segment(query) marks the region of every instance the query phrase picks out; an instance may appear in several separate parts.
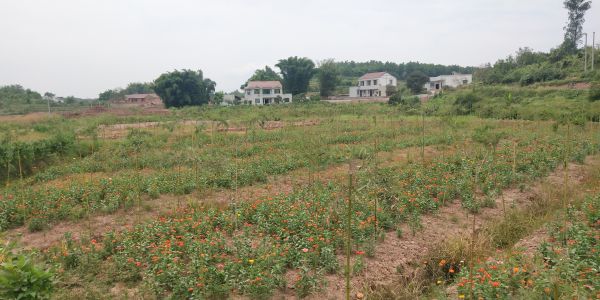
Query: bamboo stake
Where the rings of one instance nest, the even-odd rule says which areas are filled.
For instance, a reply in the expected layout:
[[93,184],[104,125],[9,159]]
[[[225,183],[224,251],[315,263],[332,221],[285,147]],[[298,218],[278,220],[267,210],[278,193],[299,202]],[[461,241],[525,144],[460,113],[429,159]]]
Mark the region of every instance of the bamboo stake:
[[19,169],[20,180],[23,180],[22,164],[21,161],[20,150],[18,150],[17,153],[18,157],[18,161]]
[[352,217],[352,202],[353,180],[353,175],[354,169],[353,171],[352,163],[349,163],[348,184],[348,198],[347,221],[347,225],[346,223],[347,228],[346,232],[347,236],[346,251],[346,268],[345,272],[346,282],[346,299],[349,300],[350,298],[350,259],[352,243],[352,235],[351,231]]
[[469,272],[470,292],[469,290],[470,296],[469,300],[470,299],[474,299],[474,284],[473,277],[474,253],[474,249],[476,234],[475,228],[476,224],[476,216],[473,212],[472,214],[473,218],[472,229],[472,237],[470,251]]

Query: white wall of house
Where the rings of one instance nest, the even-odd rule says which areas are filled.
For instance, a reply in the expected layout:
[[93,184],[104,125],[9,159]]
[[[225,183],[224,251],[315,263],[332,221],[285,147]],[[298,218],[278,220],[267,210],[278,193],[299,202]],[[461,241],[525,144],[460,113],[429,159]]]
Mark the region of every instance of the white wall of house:
[[274,88],[267,89],[261,88],[263,89],[244,89],[244,100],[253,105],[257,105],[274,104],[279,95],[281,98],[281,103],[292,103],[292,94],[284,94],[282,89],[277,88],[273,89]]
[[426,88],[428,92],[437,91],[441,90],[445,87],[457,88],[458,87],[471,84],[473,80],[472,74],[455,74],[451,75],[444,75],[430,78],[430,82],[425,84],[425,88]]
[[386,73],[381,76],[377,78],[369,79],[359,79],[358,86],[350,87],[349,92],[349,97],[385,97],[387,88],[388,85],[397,86],[397,79],[393,76],[387,73]]

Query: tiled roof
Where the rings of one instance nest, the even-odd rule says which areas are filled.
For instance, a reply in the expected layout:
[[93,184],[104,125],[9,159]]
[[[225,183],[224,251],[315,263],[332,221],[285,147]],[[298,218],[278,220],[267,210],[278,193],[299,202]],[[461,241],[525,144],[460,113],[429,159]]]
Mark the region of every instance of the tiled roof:
[[377,72],[373,73],[368,73],[360,77],[359,80],[363,80],[376,79],[380,78],[386,74],[388,74],[385,72]]
[[248,81],[247,89],[262,88],[270,89],[275,88],[282,88],[282,84],[278,81],[250,81],[249,83]]

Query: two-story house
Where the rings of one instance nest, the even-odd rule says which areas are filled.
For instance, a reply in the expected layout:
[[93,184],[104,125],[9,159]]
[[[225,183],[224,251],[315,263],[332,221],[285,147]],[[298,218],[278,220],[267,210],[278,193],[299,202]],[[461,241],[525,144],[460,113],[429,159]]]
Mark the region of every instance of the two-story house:
[[264,105],[280,103],[292,103],[292,94],[284,94],[282,84],[278,81],[250,81],[244,89],[244,100],[253,105]]
[[387,95],[388,87],[389,86],[397,87],[397,79],[389,73],[385,72],[378,72],[374,73],[368,73],[362,76],[358,80],[358,85],[354,87],[350,87],[349,93],[350,97],[386,97],[392,95]]

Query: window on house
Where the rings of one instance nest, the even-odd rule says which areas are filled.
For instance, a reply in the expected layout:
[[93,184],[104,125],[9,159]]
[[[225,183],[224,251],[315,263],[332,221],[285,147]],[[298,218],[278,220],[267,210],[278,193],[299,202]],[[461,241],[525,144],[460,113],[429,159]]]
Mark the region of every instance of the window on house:
[[370,86],[371,84],[371,80],[367,80],[367,84],[365,85]]
[[271,94],[271,89],[264,89],[262,90],[263,94]]
[[254,94],[257,94],[255,95],[260,94],[260,89],[254,89]]
[[468,80],[463,80],[463,84],[466,84],[464,85],[468,84]]
[[290,99],[289,98],[285,98],[282,100],[286,103],[290,102]]
[[255,104],[261,104],[261,100],[257,98],[256,100],[255,98]]
[[389,85],[393,85],[393,80],[390,79],[389,81]]
[[275,89],[274,92],[276,94],[280,94],[281,92],[281,90],[279,89]]
[[252,90],[251,92],[251,90],[248,90],[246,91],[247,95],[251,95]]
[[377,80],[373,80],[373,85],[377,85],[378,80],[377,82]]

